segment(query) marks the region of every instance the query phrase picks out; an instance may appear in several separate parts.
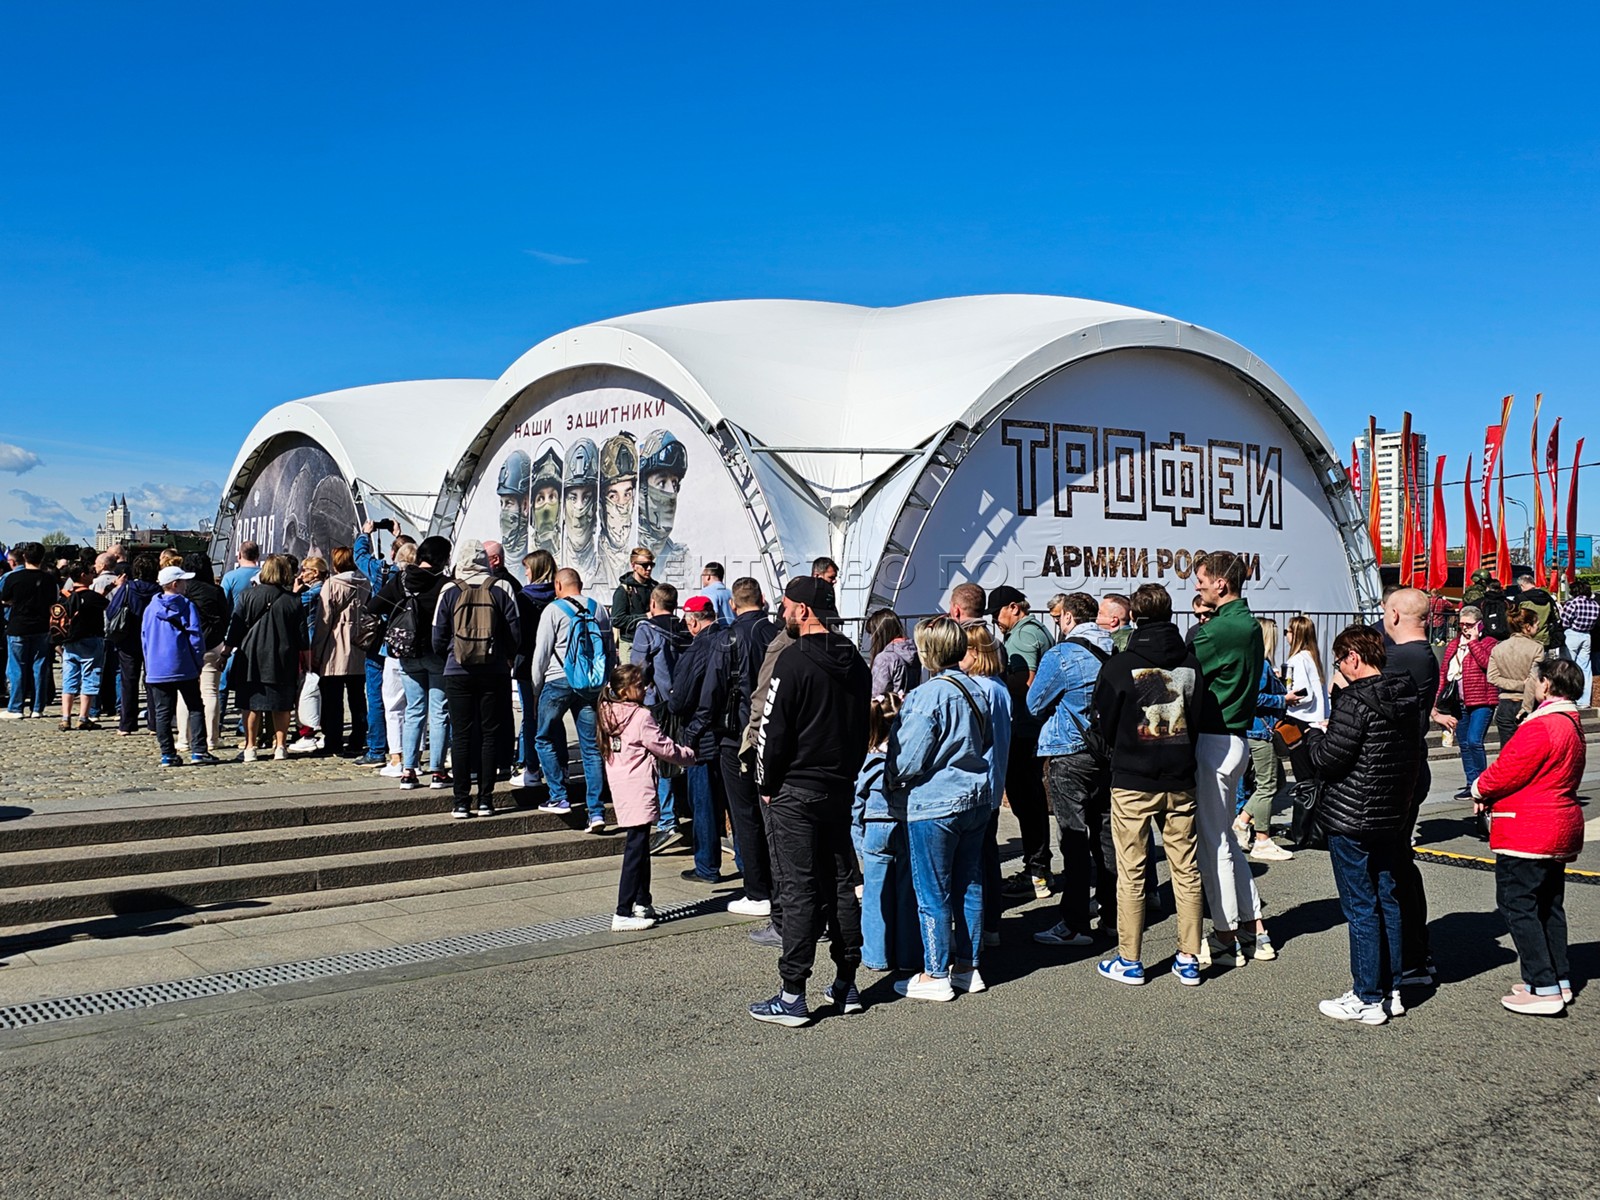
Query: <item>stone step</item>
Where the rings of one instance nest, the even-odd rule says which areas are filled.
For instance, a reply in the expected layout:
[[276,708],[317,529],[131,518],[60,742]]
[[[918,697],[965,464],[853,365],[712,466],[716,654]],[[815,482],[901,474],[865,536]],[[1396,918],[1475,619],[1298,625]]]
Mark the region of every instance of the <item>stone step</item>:
[[[619,855],[624,839],[565,829],[553,832],[518,833],[437,844],[407,845],[384,849],[131,874],[0,888],[0,927],[84,919],[143,912],[191,912],[213,906],[249,907],[267,897],[340,889]],[[453,824],[493,826],[499,818],[477,818]]]
[[141,838],[136,835],[123,841],[49,847],[0,853],[0,882],[16,887],[210,868],[494,839],[515,835],[582,831],[582,811],[566,815],[542,813],[533,808],[502,810],[492,818],[452,819],[448,794],[435,792],[431,808],[422,814],[339,822],[321,822],[174,837]]
[[[433,816],[451,807],[451,792],[423,788],[404,792],[396,786],[362,786],[290,796],[178,801],[169,804],[111,807],[96,810],[30,814],[26,819],[7,824],[3,843],[8,851],[41,850],[63,847],[233,834],[254,831]],[[528,808],[546,799],[544,789],[513,789],[503,786],[496,789],[496,804]],[[575,809],[581,806],[582,784],[580,779],[568,786]]]

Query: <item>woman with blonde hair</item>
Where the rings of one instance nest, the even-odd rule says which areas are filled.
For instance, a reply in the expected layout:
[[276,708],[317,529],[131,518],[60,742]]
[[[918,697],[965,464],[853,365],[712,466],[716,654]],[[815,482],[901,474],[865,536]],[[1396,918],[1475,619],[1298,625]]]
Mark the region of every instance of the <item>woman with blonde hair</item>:
[[1011,719],[1011,695],[1004,682],[1005,662],[1000,644],[986,624],[977,624],[967,628],[968,648],[960,668],[988,695],[993,735],[988,753],[991,814],[983,848],[983,880],[984,945],[999,945],[999,916],[1003,908],[998,832],[999,816],[1009,758]]

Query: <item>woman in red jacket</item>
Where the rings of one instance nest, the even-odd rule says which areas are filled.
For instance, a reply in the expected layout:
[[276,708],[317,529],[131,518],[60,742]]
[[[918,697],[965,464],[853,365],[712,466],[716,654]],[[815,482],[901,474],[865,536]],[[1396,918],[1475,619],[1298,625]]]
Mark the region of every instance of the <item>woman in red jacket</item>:
[[1572,999],[1564,903],[1565,863],[1577,858],[1583,843],[1583,817],[1575,794],[1586,767],[1586,747],[1575,701],[1583,692],[1582,670],[1568,660],[1537,663],[1533,671],[1535,711],[1522,723],[1494,763],[1473,785],[1478,810],[1489,810],[1491,818],[1490,848],[1496,855],[1496,899],[1520,956],[1523,981],[1500,1001],[1510,1011],[1538,1015],[1558,1015]]
[[1461,609],[1458,635],[1447,647],[1444,658],[1444,681],[1458,683],[1460,700],[1460,716],[1440,713],[1436,707],[1431,716],[1434,723],[1454,732],[1465,777],[1465,786],[1455,797],[1461,800],[1471,799],[1471,786],[1487,767],[1484,739],[1499,700],[1499,689],[1488,680],[1487,672],[1490,656],[1498,641],[1484,633],[1482,611],[1473,605]]

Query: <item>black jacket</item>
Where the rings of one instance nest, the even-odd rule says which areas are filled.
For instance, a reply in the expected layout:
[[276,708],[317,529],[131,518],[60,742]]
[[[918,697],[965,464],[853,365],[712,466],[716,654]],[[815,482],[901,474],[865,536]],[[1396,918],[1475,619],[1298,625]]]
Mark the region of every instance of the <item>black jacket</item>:
[[773,796],[785,785],[849,797],[866,754],[871,684],[870,670],[851,640],[830,631],[801,637],[778,655],[763,704],[757,748],[757,782],[761,795]]
[[1328,832],[1355,837],[1405,836],[1423,750],[1417,731],[1422,717],[1417,691],[1407,675],[1382,675],[1352,682],[1334,694],[1327,730],[1308,729],[1306,733],[1308,756],[1318,779],[1326,785],[1318,805],[1318,819]]
[[231,620],[232,605],[227,596],[218,585],[195,579],[187,582],[183,594],[194,604],[200,615],[202,636],[205,645],[209,650],[223,644]]
[[388,623],[408,597],[415,597],[418,635],[418,657],[432,653],[431,630],[440,592],[445,581],[443,572],[415,564],[403,564],[398,571],[392,571],[368,604],[368,609]]
[[668,708],[683,721],[682,731],[676,740],[693,748],[701,764],[714,760],[718,751],[718,738],[710,714],[701,704],[703,685],[716,637],[717,627],[712,624],[695,636],[673,666],[671,687],[667,697]]
[[754,610],[736,615],[732,626],[717,626],[709,653],[699,706],[710,715],[712,726],[723,746],[738,747],[750,719],[751,702],[757,688],[760,669],[768,647],[780,629],[764,611]]
[[652,577],[641,583],[631,570],[621,576],[611,602],[611,622],[619,638],[631,641],[634,629],[640,622],[648,617],[650,596],[657,583]]
[[1110,751],[1111,787],[1141,792],[1192,791],[1196,785],[1196,743],[1203,683],[1198,659],[1171,622],[1143,623],[1132,632],[1125,650],[1112,655],[1100,670],[1091,704],[1092,726]]

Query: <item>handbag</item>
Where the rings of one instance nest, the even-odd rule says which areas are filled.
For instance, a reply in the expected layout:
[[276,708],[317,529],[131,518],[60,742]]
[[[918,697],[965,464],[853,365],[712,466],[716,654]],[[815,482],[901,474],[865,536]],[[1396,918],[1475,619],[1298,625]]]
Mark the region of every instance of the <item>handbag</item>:
[[1279,756],[1288,757],[1300,746],[1304,736],[1305,726],[1297,720],[1285,717],[1280,719],[1275,723],[1272,734],[1272,743],[1275,751]]
[[1441,686],[1435,699],[1434,710],[1442,715],[1460,719],[1463,709],[1462,698],[1459,678],[1448,681]]

